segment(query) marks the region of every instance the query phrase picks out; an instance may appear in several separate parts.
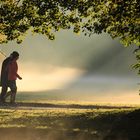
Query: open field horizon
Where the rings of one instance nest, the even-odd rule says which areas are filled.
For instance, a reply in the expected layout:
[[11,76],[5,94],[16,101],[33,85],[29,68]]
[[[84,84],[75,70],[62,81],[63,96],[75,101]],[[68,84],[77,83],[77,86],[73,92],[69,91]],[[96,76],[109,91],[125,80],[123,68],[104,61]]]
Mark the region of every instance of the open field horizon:
[[137,90],[135,91],[129,91],[125,93],[120,93],[119,91],[114,94],[107,92],[100,93],[100,94],[95,92],[71,90],[67,91],[63,89],[59,89],[55,90],[37,91],[36,92],[32,91],[20,92],[17,93],[16,101],[19,102],[38,102],[46,103],[50,102],[65,103],[69,103],[86,104],[114,104],[118,105],[121,104],[128,105],[126,104],[135,105],[140,105],[140,96]]

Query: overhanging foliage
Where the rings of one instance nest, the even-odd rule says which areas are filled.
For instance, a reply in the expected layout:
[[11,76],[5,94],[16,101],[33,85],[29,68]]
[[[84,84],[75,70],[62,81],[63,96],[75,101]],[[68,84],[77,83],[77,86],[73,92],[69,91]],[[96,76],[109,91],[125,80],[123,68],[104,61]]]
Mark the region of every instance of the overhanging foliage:
[[20,44],[26,35],[27,31],[29,30],[35,33],[43,34],[51,40],[55,39],[55,32],[56,32],[62,29],[72,29],[76,33],[82,32],[86,35],[90,35],[94,33],[99,34],[103,32],[109,33],[112,38],[119,38],[122,43],[126,46],[128,46],[131,44],[135,44],[136,46],[140,46],[140,4],[139,0],[1,0],[0,3],[0,43],[5,43],[9,41],[15,40]]
[[55,32],[61,29],[68,29],[72,28],[75,33],[79,33],[81,31],[85,33],[85,35],[90,35],[93,33],[100,33],[105,32],[110,34],[112,38],[119,38],[125,45],[129,45],[133,43],[140,46],[140,2],[137,0],[78,0],[1,0],[0,5],[0,34],[6,36],[4,41],[15,40],[19,43],[21,42],[22,38],[29,29],[36,33],[40,33],[46,35],[50,39],[54,39]]

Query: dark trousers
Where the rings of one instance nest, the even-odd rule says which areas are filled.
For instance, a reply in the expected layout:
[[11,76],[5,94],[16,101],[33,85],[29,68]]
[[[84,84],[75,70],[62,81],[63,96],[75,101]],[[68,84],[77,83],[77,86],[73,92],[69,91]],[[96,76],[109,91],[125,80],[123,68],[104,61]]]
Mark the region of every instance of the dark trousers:
[[1,92],[1,102],[5,102],[5,98],[8,88],[7,84],[3,84],[5,85],[2,85]]
[[[1,94],[1,102],[5,102],[5,99],[9,96],[11,95],[11,100],[10,101],[11,103],[15,102],[15,99],[17,90],[16,81],[14,80],[10,81],[6,82],[8,83],[2,85]],[[11,91],[7,93],[8,87],[9,87]]]

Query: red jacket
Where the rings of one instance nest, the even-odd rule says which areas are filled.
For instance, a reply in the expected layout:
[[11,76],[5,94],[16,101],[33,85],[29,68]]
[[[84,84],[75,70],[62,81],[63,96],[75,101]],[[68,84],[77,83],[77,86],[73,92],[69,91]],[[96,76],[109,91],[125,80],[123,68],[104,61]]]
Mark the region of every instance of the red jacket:
[[10,62],[8,66],[8,80],[15,80],[18,79],[16,78],[20,76],[17,74],[18,68],[18,66],[16,60],[14,60]]

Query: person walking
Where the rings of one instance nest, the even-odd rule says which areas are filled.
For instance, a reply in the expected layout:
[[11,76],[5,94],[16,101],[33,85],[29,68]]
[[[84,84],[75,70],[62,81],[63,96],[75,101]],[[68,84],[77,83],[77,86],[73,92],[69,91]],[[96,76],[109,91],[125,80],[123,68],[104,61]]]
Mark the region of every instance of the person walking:
[[17,78],[21,80],[22,80],[22,77],[17,73],[18,71],[18,66],[17,61],[19,58],[19,53],[15,51],[12,53],[12,58],[10,62],[7,67],[8,73],[8,87],[9,87],[11,91],[7,93],[7,95],[5,95],[5,99],[7,97],[8,94],[9,96],[9,93],[11,94],[10,103],[15,103],[15,99],[17,91],[17,89],[16,82]]
[[[22,78],[17,74],[18,68],[17,62],[15,61],[17,61],[19,57],[19,53],[15,51],[11,53],[10,56],[5,59],[2,64],[1,72],[1,76],[0,83],[2,87],[1,92],[0,101],[1,103],[5,103],[6,98],[9,96],[11,96],[10,101],[12,103],[16,102],[15,101],[15,98],[17,90],[16,81],[17,78],[21,80]],[[10,90],[8,93],[7,91],[9,86]]]
[[3,61],[1,71],[0,86],[2,87],[1,90],[0,101],[1,103],[5,103],[5,96],[7,92],[8,86],[8,71],[7,67],[10,62],[12,58],[12,52],[9,57],[8,57]]

